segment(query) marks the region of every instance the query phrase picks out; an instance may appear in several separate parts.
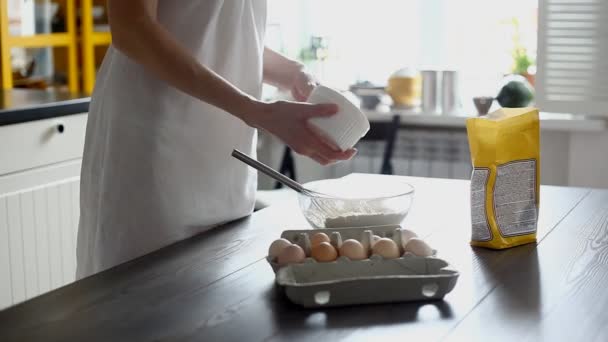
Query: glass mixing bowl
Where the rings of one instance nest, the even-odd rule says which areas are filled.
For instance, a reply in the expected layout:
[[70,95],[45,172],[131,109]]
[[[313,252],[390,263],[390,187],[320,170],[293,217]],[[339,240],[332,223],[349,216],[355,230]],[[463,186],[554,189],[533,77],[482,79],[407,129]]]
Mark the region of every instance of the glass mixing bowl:
[[304,216],[311,225],[316,228],[334,228],[357,227],[400,224],[408,214],[413,200],[414,192],[413,186],[405,182],[397,180],[376,181],[362,184],[354,184],[341,179],[330,179],[307,183],[304,187],[324,195],[309,195],[298,193],[298,200],[300,208]]

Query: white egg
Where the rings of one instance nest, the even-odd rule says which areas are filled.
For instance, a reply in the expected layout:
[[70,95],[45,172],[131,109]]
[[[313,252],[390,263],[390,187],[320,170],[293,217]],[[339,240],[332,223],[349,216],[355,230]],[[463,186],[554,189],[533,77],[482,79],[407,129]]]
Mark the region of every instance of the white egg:
[[390,259],[398,258],[400,255],[399,249],[397,245],[393,240],[386,238],[381,238],[373,245],[372,249],[372,253],[382,256],[383,258]]
[[272,242],[269,248],[268,255],[270,258],[274,260],[281,252],[284,248],[292,244],[291,242],[286,239],[282,238],[276,240]]
[[424,241],[418,238],[411,238],[406,244],[404,248],[405,252],[409,252],[417,256],[425,257],[432,256],[433,252],[432,248]]

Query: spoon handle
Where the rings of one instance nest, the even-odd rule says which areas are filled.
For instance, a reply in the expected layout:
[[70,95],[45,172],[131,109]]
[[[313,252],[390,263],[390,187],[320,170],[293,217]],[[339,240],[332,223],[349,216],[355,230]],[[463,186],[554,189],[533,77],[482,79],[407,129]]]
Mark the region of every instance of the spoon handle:
[[235,158],[241,161],[263,173],[285,185],[300,193],[305,192],[305,188],[302,185],[286,176],[276,171],[270,167],[254,159],[235,149],[231,155]]

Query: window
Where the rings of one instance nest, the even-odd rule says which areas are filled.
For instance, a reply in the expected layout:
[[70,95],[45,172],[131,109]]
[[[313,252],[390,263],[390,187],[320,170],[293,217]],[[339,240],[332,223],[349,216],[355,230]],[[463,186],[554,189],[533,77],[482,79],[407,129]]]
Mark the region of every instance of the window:
[[269,0],[267,44],[291,57],[299,58],[306,55],[301,52],[311,45],[311,37],[324,37],[327,47],[327,57],[323,60],[305,60],[308,66],[323,82],[335,87],[345,89],[354,82],[366,79],[382,86],[393,71],[405,66],[420,68],[455,69],[461,71],[461,86],[464,100],[481,95],[496,95],[502,77],[511,72],[513,61],[512,53],[516,45],[523,49],[532,60],[536,57],[536,23],[538,5],[536,0],[384,0],[380,1],[366,0],[301,0],[295,1]]
[[541,0],[539,34],[539,84],[537,97],[539,105],[543,110],[581,114],[608,115],[608,84],[606,75],[608,68],[605,61],[608,54],[607,30],[608,6],[605,0]]

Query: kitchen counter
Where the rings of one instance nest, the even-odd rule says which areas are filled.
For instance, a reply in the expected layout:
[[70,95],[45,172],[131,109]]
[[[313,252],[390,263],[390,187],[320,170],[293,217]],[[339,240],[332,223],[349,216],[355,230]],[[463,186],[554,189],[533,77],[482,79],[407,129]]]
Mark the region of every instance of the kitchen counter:
[[[375,110],[364,110],[370,121],[388,121],[393,114],[400,114],[401,125],[408,127],[416,127],[433,129],[437,128],[449,130],[463,130],[466,126],[466,119],[473,116],[463,113],[451,115],[434,114],[424,113],[419,110],[393,109],[386,106],[380,106]],[[579,132],[599,132],[608,130],[608,121],[602,118],[571,114],[561,113],[554,113],[540,112],[541,130],[548,131]]]
[[[304,309],[289,302],[274,286],[274,274],[264,258],[270,243],[279,236],[283,229],[307,227],[294,200],[259,211],[248,218],[233,222],[51,292],[0,312],[0,341],[173,341],[332,341],[336,340],[379,341],[417,340],[424,341],[526,340],[567,341],[608,340],[605,310],[608,296],[605,286],[608,270],[605,261],[608,257],[608,190],[543,186],[541,190],[541,206],[537,245],[527,245],[502,251],[470,248],[469,181],[402,177],[416,187],[414,206],[404,224],[426,239],[461,274],[455,288],[441,301],[385,304],[326,309]],[[377,175],[350,175],[351,182],[373,182]]]
[[84,113],[88,112],[90,98],[84,95],[52,90],[47,91],[43,90],[17,89],[1,91],[0,102],[0,126],[56,117],[68,115]]
[[[88,112],[90,97],[84,95],[52,90],[13,89],[1,91],[0,104],[0,126],[61,116]],[[410,127],[414,127],[464,130],[466,118],[471,117],[465,114],[451,115],[443,115],[423,113],[419,110],[392,109],[387,106],[379,106],[377,110],[365,110],[366,114],[371,121],[383,121],[390,120],[390,114],[399,114],[401,118],[401,124]],[[587,132],[608,131],[608,122],[604,119],[578,115],[558,113],[547,113],[541,112],[541,129],[553,131]]]
[[[542,178],[543,184],[579,186],[602,188],[608,188],[608,159],[596,157],[603,154],[605,149],[608,145],[608,119],[574,114],[540,112],[541,148],[541,153],[543,157]],[[466,119],[471,117],[475,110],[466,108],[459,114],[453,115],[431,114],[415,110],[394,109],[381,104],[376,110],[365,112],[371,124],[387,122],[396,114],[400,116],[400,125],[404,135],[414,136],[413,132],[417,131],[422,134],[417,136],[433,137],[430,133],[437,132],[435,138],[445,133],[453,135],[460,135],[466,140]],[[491,111],[498,109],[496,103]]]

